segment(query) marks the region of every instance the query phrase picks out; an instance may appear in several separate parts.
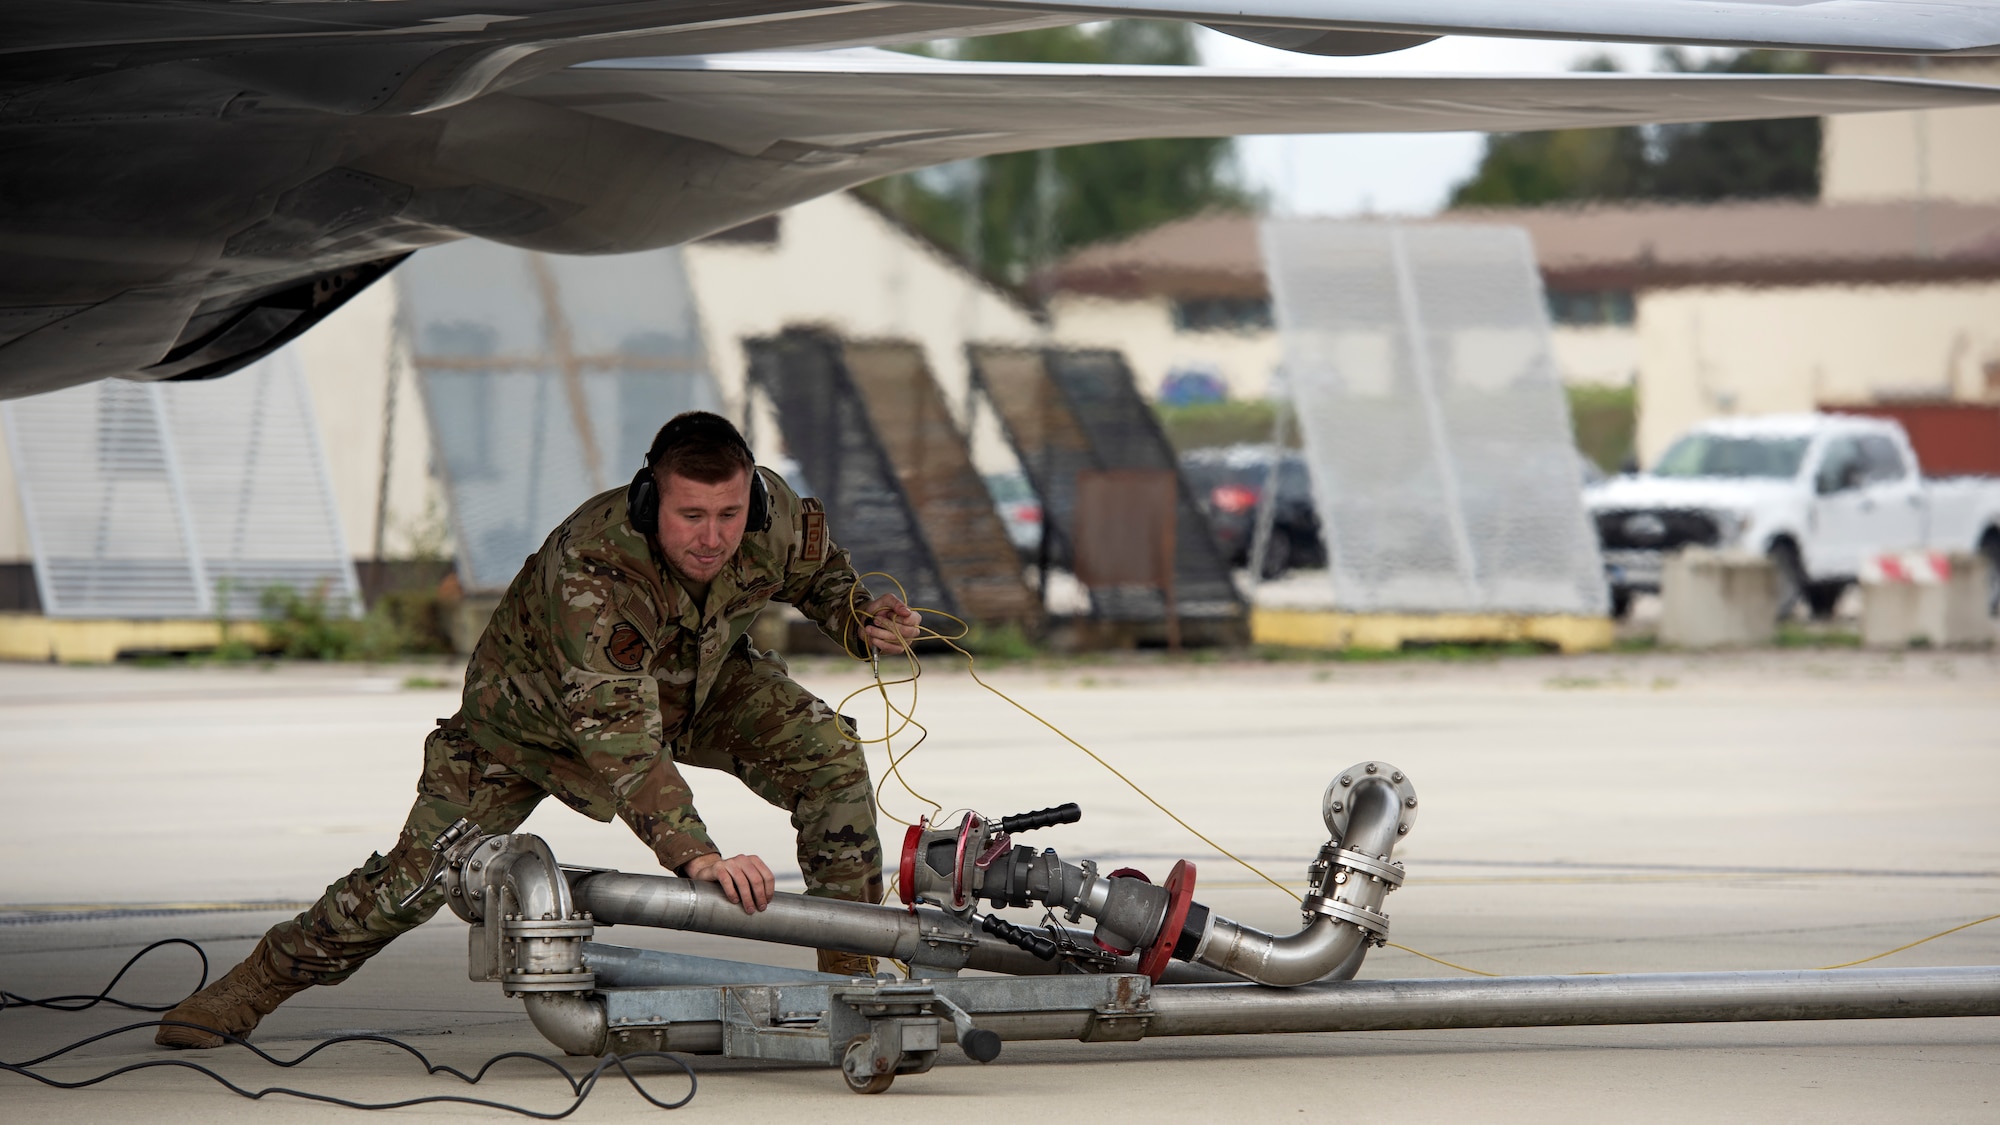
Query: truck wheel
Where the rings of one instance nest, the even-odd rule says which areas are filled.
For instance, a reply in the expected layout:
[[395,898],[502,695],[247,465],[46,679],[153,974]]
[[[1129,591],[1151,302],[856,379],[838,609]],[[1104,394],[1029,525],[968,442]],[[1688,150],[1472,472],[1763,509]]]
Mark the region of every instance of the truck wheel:
[[1274,580],[1282,576],[1292,565],[1293,546],[1290,534],[1281,527],[1273,526],[1270,531],[1262,564],[1260,577],[1265,580]]
[[1815,620],[1823,621],[1832,619],[1839,601],[1848,586],[1843,582],[1810,583],[1805,590],[1805,599],[1811,618]]
[[1778,593],[1776,619],[1781,622],[1791,618],[1795,610],[1806,597],[1808,585],[1803,565],[1796,546],[1788,541],[1779,541],[1768,550],[1767,557],[1777,576]]
[[1981,541],[1980,554],[1984,556],[1987,564],[1987,587],[1989,616],[2000,617],[2000,530],[1989,530]]

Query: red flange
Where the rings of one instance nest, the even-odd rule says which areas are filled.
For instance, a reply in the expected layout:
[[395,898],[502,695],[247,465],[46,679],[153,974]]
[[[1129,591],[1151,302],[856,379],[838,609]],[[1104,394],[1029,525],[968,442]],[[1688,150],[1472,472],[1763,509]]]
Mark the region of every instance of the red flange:
[[1178,860],[1166,879],[1163,887],[1168,895],[1168,904],[1158,935],[1138,961],[1137,971],[1157,983],[1170,963],[1188,914],[1196,881],[1196,866],[1187,860]]
[[907,828],[899,869],[898,893],[902,902],[914,912],[916,891],[915,886],[917,854],[924,828],[924,823],[921,817],[919,822]]
[[962,821],[958,832],[951,883],[951,908],[963,910],[970,902],[965,884],[967,850],[974,836],[983,826],[985,822],[977,813],[968,812]]

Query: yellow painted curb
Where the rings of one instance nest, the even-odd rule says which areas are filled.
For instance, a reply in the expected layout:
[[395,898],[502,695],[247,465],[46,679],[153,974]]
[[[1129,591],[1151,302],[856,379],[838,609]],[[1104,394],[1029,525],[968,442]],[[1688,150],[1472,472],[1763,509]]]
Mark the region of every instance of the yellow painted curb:
[[1299,648],[1396,650],[1406,643],[1487,643],[1532,642],[1552,645],[1564,653],[1609,649],[1614,639],[1614,624],[1609,618],[1562,615],[1470,614],[1367,614],[1336,611],[1254,608],[1250,617],[1253,643]]
[[[59,619],[30,614],[0,614],[0,660],[71,663],[106,663],[116,660],[121,653],[202,651],[218,647],[224,639],[221,626],[214,620]],[[227,638],[261,646],[267,639],[262,624],[253,622],[230,622]]]

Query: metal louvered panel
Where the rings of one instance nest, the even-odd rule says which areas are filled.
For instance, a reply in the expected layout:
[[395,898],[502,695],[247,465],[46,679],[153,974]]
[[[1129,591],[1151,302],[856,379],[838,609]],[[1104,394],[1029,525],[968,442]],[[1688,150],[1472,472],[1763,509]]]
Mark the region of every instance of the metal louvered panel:
[[[1178,615],[1187,618],[1231,618],[1243,616],[1247,610],[1207,521],[1180,474],[1178,461],[1153,411],[1142,398],[1121,352],[1097,349],[1051,349],[1046,352],[1047,373],[1066,398],[1076,422],[1089,439],[1101,469],[1157,472],[1169,475],[1175,486],[1174,555],[1175,593]],[[1167,616],[1162,592],[1155,587],[1121,586],[1093,592],[1093,599],[1102,603],[1102,615],[1116,618],[1150,620]]]
[[164,421],[161,386],[111,380],[0,404],[35,557],[35,569],[43,612],[54,617],[181,617],[209,615],[212,608],[176,470],[172,440]]
[[279,588],[320,601],[332,615],[356,615],[361,609],[358,583],[340,526],[308,391],[294,353],[285,350],[224,379],[163,386],[162,398],[202,564],[218,607],[228,618],[260,617],[266,592]]
[[145,618],[225,616],[241,620],[263,615],[262,594],[273,585],[322,596],[335,614],[359,612],[358,583],[346,551],[303,379],[291,354],[282,351],[230,377],[199,384],[148,384],[113,380],[1,404],[28,523],[43,609],[49,616]]
[[840,346],[844,363],[876,435],[932,551],[942,582],[951,590],[968,621],[1036,627],[1041,616],[1035,595],[1024,582],[1020,563],[991,496],[972,461],[970,446],[959,430],[917,344],[900,341],[848,342]]
[[678,250],[582,259],[549,257],[477,239],[421,251],[399,271],[398,285],[435,448],[442,463],[456,539],[458,578],[469,591],[503,590],[553,527],[591,495],[631,479],[659,427],[680,411],[720,408]]
[[1583,510],[1579,464],[1552,358],[1547,314],[1526,232],[1502,227],[1281,220],[1265,223],[1261,237],[1283,342],[1285,369],[1296,401],[1329,553],[1335,604],[1356,611],[1484,611],[1603,614],[1607,596],[1597,544]]
[[[823,332],[790,328],[777,337],[745,340],[750,384],[770,397],[787,447],[824,507],[832,539],[851,554],[856,571],[887,573],[899,580],[910,603],[963,617],[966,612],[941,575],[936,556],[844,360],[839,342]],[[880,593],[888,584],[875,580],[871,587]]]
[[[1043,503],[1045,534],[1052,535],[1052,561],[1060,565],[1074,564],[1078,481],[1084,473],[1135,470],[1168,473],[1176,483],[1174,561],[1176,611],[1179,618],[1241,619],[1247,612],[1204,515],[1191,499],[1172,450],[1119,352],[1096,349],[1018,349],[980,346],[969,349],[974,382],[994,406],[1009,441]],[[1145,585],[1116,585],[1091,588],[1093,615],[1110,620],[1157,621],[1168,615],[1164,589]]]

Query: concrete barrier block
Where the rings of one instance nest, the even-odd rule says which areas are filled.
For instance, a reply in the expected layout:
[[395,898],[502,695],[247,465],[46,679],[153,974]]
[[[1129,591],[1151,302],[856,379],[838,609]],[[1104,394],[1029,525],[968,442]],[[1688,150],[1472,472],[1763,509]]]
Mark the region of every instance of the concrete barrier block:
[[1761,556],[1688,547],[1665,560],[1662,578],[1662,617],[1658,639],[1667,646],[1694,649],[1755,646],[1771,643],[1775,636],[1779,585],[1773,566]]
[[470,594],[463,596],[447,610],[446,626],[454,649],[459,655],[470,655],[498,607],[500,596],[496,594]]
[[1988,561],[1981,555],[1956,553],[1943,556],[1943,566],[1924,570],[1925,581],[1895,580],[1896,573],[1909,573],[1908,567],[1883,573],[1882,568],[1872,568],[1862,582],[1862,639],[1867,648],[1901,649],[1920,644],[1935,647],[1982,647],[1995,642],[1995,623],[1986,610]]

